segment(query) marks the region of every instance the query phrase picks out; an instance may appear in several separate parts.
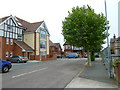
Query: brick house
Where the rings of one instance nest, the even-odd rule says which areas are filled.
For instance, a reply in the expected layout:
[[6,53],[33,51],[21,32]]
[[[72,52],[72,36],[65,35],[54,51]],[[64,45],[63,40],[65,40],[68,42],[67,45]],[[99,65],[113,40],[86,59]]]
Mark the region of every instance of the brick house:
[[87,54],[84,52],[82,47],[77,47],[70,45],[65,42],[63,45],[64,47],[64,55],[65,55],[70,52],[75,52],[79,54],[81,58],[82,57]]
[[53,43],[50,39],[49,44],[50,42],[50,48],[49,52],[52,56],[52,54],[58,55],[62,55],[62,49],[60,43]]
[[[17,45],[15,42],[22,41],[20,42],[24,42],[23,39],[23,33],[25,29],[21,24],[16,22],[15,18],[11,15],[12,16],[8,16],[0,19],[0,58],[4,59],[2,60],[7,60],[7,58],[9,58],[15,55],[22,55],[23,48]],[[29,53],[28,51],[24,50],[25,53]],[[26,43],[25,46],[26,44],[26,48],[27,46],[29,47]],[[33,52],[33,51],[31,48],[30,50]]]
[[26,31],[25,29],[23,37],[24,37],[24,42],[30,46],[34,51],[30,56],[30,59],[33,60],[41,60],[42,56],[50,55],[49,54],[49,37],[50,35],[46,25],[44,21],[32,23],[26,21],[17,17],[16,16],[16,20],[20,23],[22,24],[22,26],[26,27]]
[[6,59],[16,55],[22,55],[28,57],[29,59],[33,59],[40,60],[42,56],[49,55],[49,38],[50,34],[49,34],[48,30],[44,21],[32,23],[26,21],[17,17],[14,17],[11,15],[0,19],[0,58],[4,59],[2,60],[8,60]]
[[110,39],[110,48],[112,56],[113,57],[120,57],[120,37],[116,38],[115,34],[113,37],[113,38]]

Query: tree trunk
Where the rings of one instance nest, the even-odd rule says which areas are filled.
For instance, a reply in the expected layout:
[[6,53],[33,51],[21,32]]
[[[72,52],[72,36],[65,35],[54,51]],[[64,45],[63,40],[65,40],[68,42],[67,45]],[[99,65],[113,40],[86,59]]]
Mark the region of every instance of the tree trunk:
[[87,51],[88,61],[88,66],[91,66],[91,52]]
[[95,61],[95,58],[93,50],[91,53],[91,61]]

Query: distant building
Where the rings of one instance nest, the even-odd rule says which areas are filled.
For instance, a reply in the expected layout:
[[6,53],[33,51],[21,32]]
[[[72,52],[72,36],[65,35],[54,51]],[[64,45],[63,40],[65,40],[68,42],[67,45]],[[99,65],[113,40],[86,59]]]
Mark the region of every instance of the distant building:
[[118,37],[120,37],[120,0],[118,3]]
[[50,50],[49,51],[51,52],[48,52],[52,55],[54,54],[57,55],[62,55],[62,49],[60,43],[53,43],[50,39],[49,44],[50,42]]
[[113,57],[115,56],[116,57],[120,57],[120,37],[116,38],[115,34],[112,39],[111,37],[110,43],[110,47],[111,53]]
[[70,45],[65,42],[63,45],[64,47],[64,55],[65,55],[70,52],[75,52],[79,54],[81,58],[82,57],[87,54],[84,52],[82,47],[77,47]]

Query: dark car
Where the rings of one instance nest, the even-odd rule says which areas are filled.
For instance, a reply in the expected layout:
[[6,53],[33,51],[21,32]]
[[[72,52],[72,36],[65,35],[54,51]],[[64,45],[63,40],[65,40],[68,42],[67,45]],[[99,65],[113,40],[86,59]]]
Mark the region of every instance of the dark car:
[[99,58],[99,54],[95,53],[94,57],[95,56],[97,58]]
[[0,71],[2,71],[2,73],[6,73],[10,71],[8,70],[10,70],[12,66],[11,62],[2,60],[1,58],[0,60]]
[[57,53],[57,58],[62,58],[62,55],[58,54]]
[[18,62],[16,63],[25,62],[26,63],[29,59],[26,57],[22,57],[24,56],[16,55],[18,56],[14,56],[11,58],[6,59],[11,62]]

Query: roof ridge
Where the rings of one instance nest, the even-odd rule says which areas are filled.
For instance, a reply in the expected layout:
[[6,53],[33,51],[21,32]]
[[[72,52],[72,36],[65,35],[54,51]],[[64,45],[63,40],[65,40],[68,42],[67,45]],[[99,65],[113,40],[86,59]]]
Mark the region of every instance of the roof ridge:
[[29,23],[29,24],[31,23],[27,21],[16,16],[14,17],[18,19],[22,22],[23,21]]
[[41,23],[45,21],[39,21],[37,22],[30,23],[32,24]]

